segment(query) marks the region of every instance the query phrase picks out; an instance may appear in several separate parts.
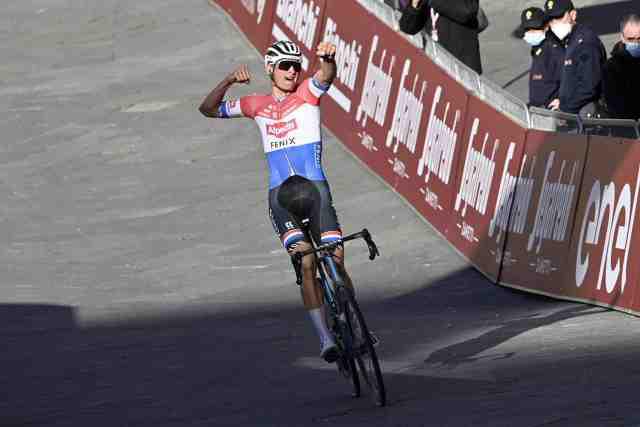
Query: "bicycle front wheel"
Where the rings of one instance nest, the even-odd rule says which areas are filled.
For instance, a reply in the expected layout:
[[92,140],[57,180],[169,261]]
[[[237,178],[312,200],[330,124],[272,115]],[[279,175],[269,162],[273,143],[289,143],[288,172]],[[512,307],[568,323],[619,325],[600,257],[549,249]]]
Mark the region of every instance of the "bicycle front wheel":
[[348,325],[354,339],[353,357],[357,364],[361,375],[370,390],[374,403],[378,406],[386,406],[386,391],[376,351],[362,313],[352,291],[344,286],[339,287],[339,293]]

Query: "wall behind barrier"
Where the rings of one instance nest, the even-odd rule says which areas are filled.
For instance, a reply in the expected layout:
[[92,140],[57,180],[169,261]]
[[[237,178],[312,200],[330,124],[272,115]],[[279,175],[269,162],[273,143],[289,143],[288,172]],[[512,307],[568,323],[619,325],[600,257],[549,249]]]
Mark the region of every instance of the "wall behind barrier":
[[317,70],[316,46],[322,39],[336,44],[337,78],[322,103],[323,123],[361,160],[400,194],[445,238],[481,272],[496,283],[546,295],[609,306],[626,312],[640,313],[640,265],[631,261],[640,251],[640,221],[636,221],[640,179],[640,146],[637,141],[530,130],[501,111],[505,109],[478,97],[477,92],[457,81],[402,35],[391,29],[359,2],[315,0],[217,0],[261,53],[275,39],[289,39],[299,44],[304,53],[303,66],[306,76]]

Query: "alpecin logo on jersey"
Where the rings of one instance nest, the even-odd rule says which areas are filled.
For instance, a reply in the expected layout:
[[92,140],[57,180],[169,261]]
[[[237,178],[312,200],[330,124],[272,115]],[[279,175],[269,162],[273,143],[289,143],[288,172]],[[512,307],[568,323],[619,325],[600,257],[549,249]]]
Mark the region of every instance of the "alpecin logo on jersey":
[[267,124],[266,128],[267,134],[275,137],[276,138],[282,138],[286,137],[288,133],[292,131],[297,129],[297,123],[295,119],[293,119],[287,122],[280,122],[272,124]]

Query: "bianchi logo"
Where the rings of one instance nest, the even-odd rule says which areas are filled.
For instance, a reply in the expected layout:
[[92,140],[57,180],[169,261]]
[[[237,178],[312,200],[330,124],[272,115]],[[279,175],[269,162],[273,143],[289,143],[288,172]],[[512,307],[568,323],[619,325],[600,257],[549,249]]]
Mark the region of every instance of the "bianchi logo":
[[266,127],[267,134],[276,138],[284,138],[290,132],[297,129],[297,123],[295,119],[285,122],[280,122],[272,124],[268,124]]

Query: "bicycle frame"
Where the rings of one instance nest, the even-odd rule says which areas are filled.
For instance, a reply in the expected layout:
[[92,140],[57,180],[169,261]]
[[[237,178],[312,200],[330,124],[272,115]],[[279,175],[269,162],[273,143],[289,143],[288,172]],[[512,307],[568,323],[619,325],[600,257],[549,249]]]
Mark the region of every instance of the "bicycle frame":
[[[328,312],[328,325],[331,329],[339,350],[339,356],[336,360],[339,372],[344,376],[352,381],[354,389],[353,394],[354,398],[360,396],[360,374],[372,392],[375,404],[383,407],[386,402],[386,396],[383,379],[371,334],[366,325],[364,318],[352,292],[345,286],[339,266],[334,258],[334,253],[337,247],[349,240],[361,238],[366,242],[369,250],[369,257],[372,261],[379,253],[377,247],[366,228],[361,231],[345,237],[337,241],[317,246],[307,227],[300,227],[312,248],[294,253],[291,258],[296,272],[298,286],[302,284],[301,266],[303,257],[310,255],[314,257],[320,284],[315,284],[322,286],[323,300]],[[357,336],[361,338],[356,347]],[[354,330],[360,331],[356,337]]]
[[[333,252],[338,244],[328,246],[326,245],[319,247],[307,229],[303,220],[302,223],[302,230],[306,238],[311,244],[317,267],[317,271],[320,277],[324,298],[326,303],[334,313],[338,313],[339,309],[337,305],[335,297],[336,293],[336,287],[342,285],[335,260],[333,258]],[[297,277],[297,284],[301,285],[300,263],[302,259],[302,255],[292,257]]]
[[[301,263],[304,256],[314,254],[316,261],[316,265],[320,266],[319,260],[325,265],[333,281],[336,282],[339,276],[335,262],[332,255],[334,250],[345,242],[361,238],[366,242],[369,252],[369,259],[373,260],[379,255],[379,251],[370,234],[366,228],[361,231],[344,237],[337,241],[318,246],[310,234],[307,228],[303,226],[299,228],[303,231],[306,238],[312,245],[311,249],[294,253],[291,258],[296,274],[296,282],[299,286],[302,285]],[[297,223],[305,225],[304,221]],[[323,269],[318,268],[319,272]]]
[[[333,312],[338,313],[339,311],[335,297],[336,291],[336,287],[344,285],[337,278],[339,277],[336,264],[331,255],[332,254],[322,254],[321,256],[317,256],[316,259],[318,261],[318,271],[322,285],[325,302],[330,306]],[[327,272],[324,272],[326,268]]]

